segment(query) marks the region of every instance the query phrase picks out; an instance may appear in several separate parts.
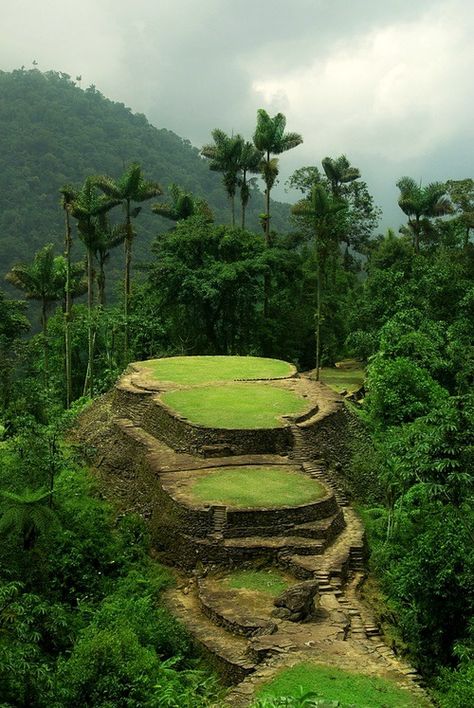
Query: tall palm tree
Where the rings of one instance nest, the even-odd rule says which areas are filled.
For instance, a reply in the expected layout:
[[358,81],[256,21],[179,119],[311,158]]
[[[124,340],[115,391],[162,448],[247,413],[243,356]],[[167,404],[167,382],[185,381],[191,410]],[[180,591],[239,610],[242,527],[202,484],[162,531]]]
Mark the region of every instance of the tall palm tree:
[[444,183],[436,182],[431,183],[424,187],[420,184],[417,184],[413,178],[405,176],[396,183],[400,191],[398,203],[403,212],[408,216],[408,224],[413,234],[413,243],[415,251],[418,255],[420,248],[420,237],[424,229],[430,223],[430,219],[452,213],[453,208]]
[[28,264],[22,263],[14,265],[5,277],[8,282],[24,292],[27,298],[41,302],[41,323],[43,339],[44,365],[44,378],[46,389],[49,383],[48,320],[49,310],[52,304],[59,301],[62,297],[64,285],[64,259],[53,254],[54,244],[47,244],[35,254],[33,262]]
[[303,217],[311,226],[314,231],[315,252],[316,260],[316,332],[316,381],[320,379],[320,354],[321,350],[320,341],[321,317],[321,274],[325,271],[327,258],[332,247],[337,248],[338,243],[334,221],[337,214],[347,208],[345,203],[335,198],[327,192],[323,185],[319,183],[314,183],[309,198],[300,201],[292,207],[292,213],[297,216]]
[[88,391],[92,398],[93,392],[94,327],[92,322],[94,273],[93,271],[94,255],[97,246],[98,236],[98,217],[122,202],[118,199],[112,199],[98,193],[96,187],[94,178],[88,177],[82,187],[77,193],[70,210],[71,215],[77,220],[79,235],[85,246],[87,254],[88,316],[88,363],[84,386],[84,393]]
[[245,226],[245,216],[246,210],[250,197],[250,190],[247,177],[247,173],[258,173],[260,169],[263,153],[254,146],[251,142],[242,140],[241,145],[241,150],[239,158],[239,165],[241,173],[240,180],[241,216],[241,225],[244,230]]
[[105,176],[94,177],[94,183],[103,191],[106,196],[115,201],[116,204],[122,204],[125,214],[126,236],[124,241],[125,247],[124,303],[124,318],[125,322],[124,343],[124,360],[128,362],[128,350],[129,346],[128,339],[128,319],[130,296],[130,285],[132,245],[135,234],[132,225],[132,219],[136,218],[141,210],[141,206],[133,207],[133,203],[141,203],[162,194],[162,189],[158,183],[145,180],[141,166],[137,163],[132,163],[117,181]]
[[201,150],[201,154],[206,158],[210,160],[209,166],[211,170],[223,173],[223,183],[231,205],[231,224],[235,227],[235,195],[238,187],[240,167],[239,162],[242,149],[243,138],[239,135],[235,136],[229,136],[223,131],[219,129],[214,129],[211,134],[215,143],[204,145]]
[[265,235],[267,246],[270,241],[270,193],[278,174],[278,160],[270,156],[280,154],[296,147],[303,142],[302,136],[296,133],[285,133],[286,119],[282,113],[276,114],[273,118],[263,109],[259,109],[257,113],[257,124],[253,139],[255,147],[265,154],[261,163],[261,172],[266,186],[265,197]]
[[349,161],[345,155],[342,155],[335,159],[326,156],[322,161],[322,165],[327,178],[331,185],[332,194],[336,198],[341,198],[341,186],[354,181],[360,178],[360,169],[351,166]]

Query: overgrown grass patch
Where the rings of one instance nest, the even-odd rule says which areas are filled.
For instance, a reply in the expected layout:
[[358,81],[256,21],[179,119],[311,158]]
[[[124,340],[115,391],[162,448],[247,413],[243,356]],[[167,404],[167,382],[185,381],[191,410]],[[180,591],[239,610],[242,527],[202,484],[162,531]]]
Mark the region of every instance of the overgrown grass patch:
[[245,383],[237,383],[212,386],[204,386],[167,392],[162,395],[162,401],[192,422],[209,427],[235,429],[249,429],[282,427],[284,424],[280,417],[284,415],[293,415],[305,412],[308,408],[308,402],[294,391],[270,385]]
[[265,698],[285,696],[298,697],[303,693],[312,692],[321,700],[338,701],[341,708],[420,708],[429,705],[418,696],[415,696],[398,687],[396,683],[385,679],[344,671],[338,668],[308,664],[299,664],[282,671],[268,684],[258,691],[258,698]]
[[322,368],[320,371],[320,380],[334,390],[339,393],[344,390],[351,393],[357,390],[363,385],[365,374],[364,370],[360,368],[348,369],[344,368],[332,367],[330,368]]
[[227,586],[233,589],[241,589],[257,591],[275,597],[288,588],[289,582],[280,572],[275,569],[268,569],[264,570],[240,570],[232,573],[226,577],[225,582]]
[[188,385],[249,379],[284,378],[291,375],[293,370],[292,365],[281,360],[266,358],[246,356],[183,356],[152,360],[146,363],[155,378],[159,380]]
[[201,474],[191,482],[190,491],[193,497],[202,502],[239,507],[271,507],[294,506],[315,501],[323,496],[327,492],[319,483],[293,468],[287,467],[241,466],[215,470],[211,472]]

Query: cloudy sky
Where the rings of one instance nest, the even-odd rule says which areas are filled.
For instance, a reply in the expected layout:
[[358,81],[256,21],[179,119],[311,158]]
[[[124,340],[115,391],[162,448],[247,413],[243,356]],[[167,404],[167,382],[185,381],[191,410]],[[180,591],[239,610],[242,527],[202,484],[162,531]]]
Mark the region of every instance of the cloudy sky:
[[396,180],[405,173],[423,182],[474,176],[474,3],[470,0],[301,0],[283,3],[279,0],[89,0],[0,0],[0,69],[9,70],[37,61],[40,70],[55,69],[82,76],[82,87],[93,84],[107,96],[145,114],[153,124],[173,130],[197,146],[209,141],[211,128],[218,127],[252,136],[257,108],[286,114],[288,129],[303,134],[304,144],[281,158],[280,198],[285,198],[283,182],[298,165],[320,164],[321,158],[345,153],[359,169],[384,212],[383,226],[402,224],[403,216],[396,205]]

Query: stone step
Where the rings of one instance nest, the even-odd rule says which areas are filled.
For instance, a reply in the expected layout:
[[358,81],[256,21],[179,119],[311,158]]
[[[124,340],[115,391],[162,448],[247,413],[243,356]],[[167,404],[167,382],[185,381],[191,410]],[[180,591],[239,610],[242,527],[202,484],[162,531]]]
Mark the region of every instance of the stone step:
[[365,627],[365,632],[367,636],[367,637],[380,636],[382,634],[379,628],[371,628]]
[[332,538],[337,535],[337,533],[345,527],[345,522],[341,511],[338,511],[337,513],[327,518],[302,524],[295,525],[293,528],[286,531],[286,535],[317,539]]

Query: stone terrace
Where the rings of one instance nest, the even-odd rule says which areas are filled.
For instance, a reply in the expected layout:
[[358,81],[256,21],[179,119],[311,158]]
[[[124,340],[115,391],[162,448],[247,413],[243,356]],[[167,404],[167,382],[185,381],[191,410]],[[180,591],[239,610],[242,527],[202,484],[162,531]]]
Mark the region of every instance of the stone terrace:
[[[236,708],[249,706],[256,687],[270,678],[279,668],[303,661],[314,661],[396,680],[399,685],[418,695],[421,705],[428,705],[417,674],[395,656],[384,643],[374,619],[359,598],[358,588],[364,578],[365,544],[363,528],[345,492],[341,473],[348,461],[348,415],[341,398],[326,387],[305,377],[292,377],[267,384],[292,387],[308,400],[307,415],[287,420],[284,427],[270,430],[224,431],[194,425],[163,405],[159,393],[179,386],[150,381],[145,368],[134,364],[117,383],[116,388],[83,414],[78,436],[94,454],[96,471],[105,491],[122,511],[137,511],[149,520],[153,541],[162,561],[177,567],[178,586],[167,594],[168,603],[230,686],[234,685],[227,702]],[[318,481],[327,491],[321,499],[303,505],[253,509],[231,508],[224,505],[195,503],[179,491],[181,479],[207,471],[248,465],[271,467],[291,466]],[[244,592],[224,592],[214,581],[233,568],[262,568],[270,566],[280,569],[296,582],[308,579],[318,580],[319,600],[309,621],[302,624],[271,616],[271,606]]]

